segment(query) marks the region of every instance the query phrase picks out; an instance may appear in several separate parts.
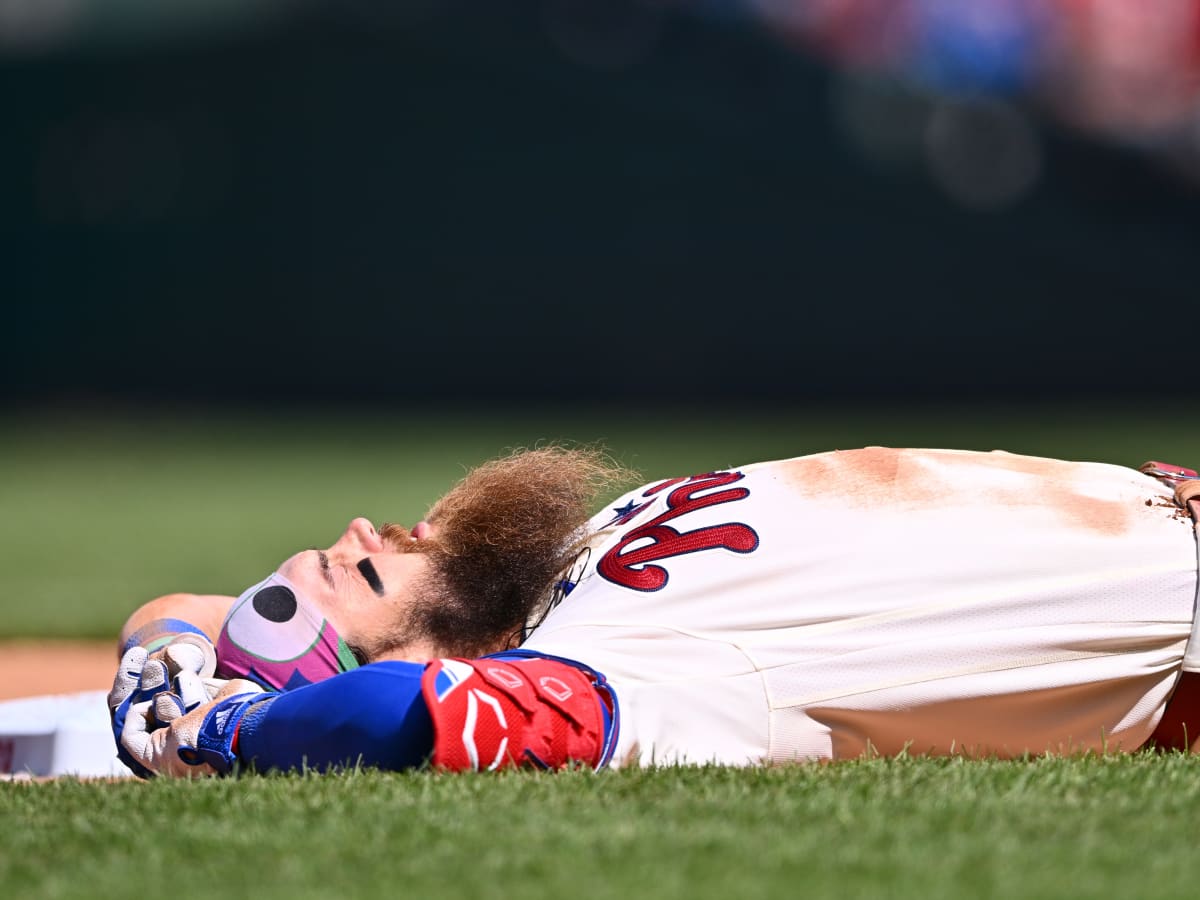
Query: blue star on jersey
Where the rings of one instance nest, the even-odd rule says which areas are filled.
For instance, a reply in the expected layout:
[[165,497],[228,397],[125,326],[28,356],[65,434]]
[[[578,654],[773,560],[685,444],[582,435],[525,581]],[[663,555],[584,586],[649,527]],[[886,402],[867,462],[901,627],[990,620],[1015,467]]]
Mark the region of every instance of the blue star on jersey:
[[614,518],[601,527],[606,528],[616,525],[624,525],[635,517],[653,501],[648,501],[639,503],[635,500],[631,500],[622,507],[613,508]]

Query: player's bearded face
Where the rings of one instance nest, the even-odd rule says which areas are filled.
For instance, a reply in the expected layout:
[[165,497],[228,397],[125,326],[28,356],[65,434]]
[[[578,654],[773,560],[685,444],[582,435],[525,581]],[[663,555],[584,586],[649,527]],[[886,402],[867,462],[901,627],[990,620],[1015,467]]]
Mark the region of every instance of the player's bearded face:
[[227,649],[234,643],[241,670],[257,661],[256,672],[272,687],[298,669],[306,682],[339,673],[359,662],[388,658],[426,659],[438,656],[478,656],[511,645],[530,616],[547,597],[554,579],[571,561],[598,491],[626,474],[594,452],[550,448],[519,453],[479,466],[433,506],[425,522],[411,530],[389,523],[377,532],[367,519],[355,519],[331,548],[300,552],[283,563],[273,577],[249,590],[234,604],[220,638]]
[[340,538],[327,550],[314,549],[295,554],[263,581],[246,590],[231,606],[218,639],[218,672],[225,677],[249,677],[270,688],[288,689],[325,678],[376,657],[416,584],[429,567],[423,556],[389,544],[365,518],[354,519]]

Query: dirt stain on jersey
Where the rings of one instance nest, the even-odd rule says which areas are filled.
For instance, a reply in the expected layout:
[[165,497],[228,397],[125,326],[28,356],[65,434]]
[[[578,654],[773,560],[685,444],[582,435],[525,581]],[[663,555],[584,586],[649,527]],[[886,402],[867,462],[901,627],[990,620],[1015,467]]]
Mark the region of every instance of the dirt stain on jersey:
[[912,451],[883,447],[868,447],[862,449],[839,451],[796,459],[786,462],[781,476],[805,497],[816,499],[825,498],[852,506],[868,508],[881,503],[900,504],[907,506],[929,506],[953,493],[944,483],[930,476],[926,468],[913,464]]
[[[1076,484],[1081,463],[1011,454],[999,451],[979,455],[987,464],[997,468],[1032,476],[1028,489],[1000,492],[997,501],[1011,505],[1043,505],[1052,509],[1064,520],[1075,527],[1109,535],[1119,535],[1129,530],[1132,507],[1127,500],[1104,500],[1082,492]],[[959,465],[972,464],[965,460],[960,460]]]
[[1055,485],[1045,488],[1047,506],[1053,507],[1059,516],[1077,527],[1108,535],[1118,535],[1127,532],[1130,527],[1130,505],[1123,501],[1107,501],[1077,493],[1066,486]]
[[853,507],[870,508],[883,504],[915,509],[970,505],[985,516],[988,505],[1012,507],[1041,507],[1051,510],[1070,527],[1110,535],[1124,534],[1131,525],[1132,505],[1124,499],[1104,500],[1085,493],[1077,483],[1080,463],[995,452],[966,452],[870,447],[803,457],[786,463],[780,476],[802,495],[815,500],[823,499]]

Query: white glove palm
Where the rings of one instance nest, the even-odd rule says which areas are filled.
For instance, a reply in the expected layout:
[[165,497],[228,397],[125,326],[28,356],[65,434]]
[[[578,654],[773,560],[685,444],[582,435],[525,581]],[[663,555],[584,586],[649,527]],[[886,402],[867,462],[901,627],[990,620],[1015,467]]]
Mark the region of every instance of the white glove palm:
[[139,776],[149,777],[152,773],[143,768],[129,754],[121,744],[121,735],[131,709],[152,699],[155,695],[168,690],[172,680],[186,672],[201,680],[209,697],[214,696],[226,682],[211,677],[215,669],[216,659],[212,644],[202,636],[184,633],[165,647],[149,655],[144,648],[136,646],[129,649],[122,658],[107,699],[119,759]]
[[[237,701],[247,700],[264,691],[259,685],[245,679],[234,679],[223,683],[216,692],[210,694],[211,678],[209,684],[196,673],[184,669],[174,680],[172,692],[159,692],[150,699],[131,706],[125,720],[120,740],[122,747],[138,766],[152,774],[179,777],[196,777],[223,774],[228,770],[228,760],[205,752],[211,740],[202,740],[202,730],[206,729],[228,748],[231,739],[226,741],[226,723],[220,718],[230,716]],[[223,767],[214,769],[213,760]]]

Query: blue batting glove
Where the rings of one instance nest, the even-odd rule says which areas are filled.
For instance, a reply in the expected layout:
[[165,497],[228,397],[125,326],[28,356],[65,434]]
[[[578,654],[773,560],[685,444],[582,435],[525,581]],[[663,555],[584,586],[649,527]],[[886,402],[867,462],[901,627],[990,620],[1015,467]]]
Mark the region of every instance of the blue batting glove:
[[203,680],[194,673],[184,671],[176,678],[173,692],[157,694],[153,699],[131,706],[121,737],[122,746],[141,770],[152,774],[185,777],[228,774],[237,762],[235,742],[238,724],[253,703],[275,696],[264,692],[255,682],[239,679],[228,681],[211,701],[207,699]]
[[136,646],[126,651],[121,660],[107,699],[118,759],[140,777],[147,778],[152,774],[138,763],[122,746],[120,738],[132,707],[146,703],[159,693],[167,689],[167,667],[165,662],[148,660],[148,653],[144,648]]

